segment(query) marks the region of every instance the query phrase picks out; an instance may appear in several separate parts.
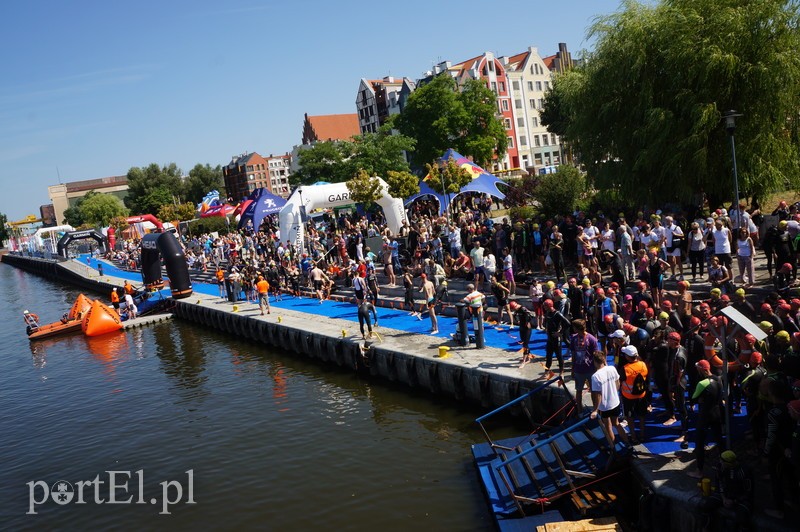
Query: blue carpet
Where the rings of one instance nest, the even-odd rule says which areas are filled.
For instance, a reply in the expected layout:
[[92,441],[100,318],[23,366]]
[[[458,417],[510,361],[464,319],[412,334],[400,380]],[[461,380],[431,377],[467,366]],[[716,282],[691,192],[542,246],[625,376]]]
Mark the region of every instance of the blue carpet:
[[[427,313],[423,320],[410,316],[407,311],[377,307],[379,322],[381,326],[416,334],[426,334],[445,341],[457,330],[457,320],[453,317],[438,316],[439,333],[430,335],[431,325]],[[284,295],[283,301],[275,301],[272,297],[270,303],[274,314],[276,309],[285,309],[317,315],[357,322],[357,308],[354,304],[327,300],[320,304],[318,300],[305,297],[299,298]],[[521,350],[518,328],[510,328],[506,325],[501,327],[486,323],[485,328],[485,342],[487,346],[513,352]],[[142,282],[141,273],[125,271],[106,261],[102,261],[104,275],[125,279],[138,283]],[[543,331],[532,331],[530,346],[533,351],[543,353],[546,339]],[[193,282],[193,288],[195,292],[213,296],[219,296],[219,287],[215,284]],[[73,260],[86,265],[86,254]],[[97,269],[98,260],[92,257],[90,266]],[[239,301],[239,305],[251,305],[256,309],[258,304]],[[168,294],[167,288],[163,291]],[[472,330],[470,325],[470,335]]]

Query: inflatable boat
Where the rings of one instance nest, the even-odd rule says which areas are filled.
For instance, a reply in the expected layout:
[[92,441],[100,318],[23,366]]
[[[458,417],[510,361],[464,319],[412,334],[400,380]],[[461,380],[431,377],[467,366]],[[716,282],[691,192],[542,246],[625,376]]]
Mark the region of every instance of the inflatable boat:
[[29,327],[29,340],[37,340],[70,333],[81,331],[83,318],[93,304],[93,301],[81,293],[76,299],[69,312],[64,315],[60,321],[35,327]]

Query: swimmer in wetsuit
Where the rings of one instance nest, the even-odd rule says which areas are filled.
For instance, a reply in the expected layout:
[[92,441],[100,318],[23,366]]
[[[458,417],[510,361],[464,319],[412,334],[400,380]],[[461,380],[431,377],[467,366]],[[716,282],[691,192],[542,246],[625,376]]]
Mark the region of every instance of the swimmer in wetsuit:
[[[378,323],[378,318],[375,306],[368,300],[364,300],[359,306],[358,311],[358,317],[362,338],[365,340],[372,337],[372,324],[369,313],[371,311],[375,321],[376,327]],[[364,325],[366,324],[369,333],[365,336]]]

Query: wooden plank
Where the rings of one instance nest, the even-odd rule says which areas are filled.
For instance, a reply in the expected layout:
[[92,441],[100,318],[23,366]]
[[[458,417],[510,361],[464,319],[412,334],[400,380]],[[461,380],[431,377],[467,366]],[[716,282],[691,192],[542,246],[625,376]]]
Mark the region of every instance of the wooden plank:
[[604,531],[621,531],[622,528],[614,517],[604,517],[600,518],[586,519],[578,521],[569,521],[549,523],[542,526],[537,527],[537,532],[581,532]]

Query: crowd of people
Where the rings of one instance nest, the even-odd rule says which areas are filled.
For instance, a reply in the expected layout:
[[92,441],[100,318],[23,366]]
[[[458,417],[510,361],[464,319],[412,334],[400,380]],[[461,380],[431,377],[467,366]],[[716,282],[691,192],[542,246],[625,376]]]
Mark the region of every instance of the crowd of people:
[[[523,349],[523,365],[532,359],[529,344],[533,329],[545,334],[545,376],[551,379],[565,370],[565,351],[570,356],[578,406],[583,409],[585,387],[591,396],[591,415],[600,417],[608,437],[639,442],[647,441],[645,418],[655,405],[663,409],[662,425],[675,428],[675,440],[688,447],[689,426],[693,427],[696,463],[691,475],[706,475],[705,447],[711,433],[722,448],[726,407],[737,413],[745,406],[755,451],[762,457],[771,478],[775,513],[782,512],[786,485],[798,500],[800,396],[800,297],[796,295],[800,218],[797,206],[783,202],[769,215],[743,205],[696,212],[638,212],[634,216],[576,213],[544,220],[493,220],[488,200],[469,195],[456,200],[447,216],[426,202],[415,205],[398,234],[388,230],[380,213],[328,215],[322,223],[308,221],[303,249],[281,240],[276,219],[268,217],[258,233],[237,232],[182,239],[190,269],[214,272],[224,298],[228,282],[236,284],[236,292],[269,312],[269,296],[299,295],[306,285],[321,302],[334,290],[353,289],[365,339],[372,334],[371,320],[383,286],[403,286],[405,310],[419,317],[429,315],[432,333],[438,332],[437,306],[448,301],[448,281],[459,277],[470,283],[464,300],[475,313],[484,313],[487,302],[496,308],[496,318],[519,328]],[[764,332],[756,337],[720,311],[733,308]],[[116,258],[136,268],[139,254],[134,243],[126,243]],[[755,258],[760,249],[766,256],[769,282],[757,284]],[[711,287],[701,293],[693,283]]]

